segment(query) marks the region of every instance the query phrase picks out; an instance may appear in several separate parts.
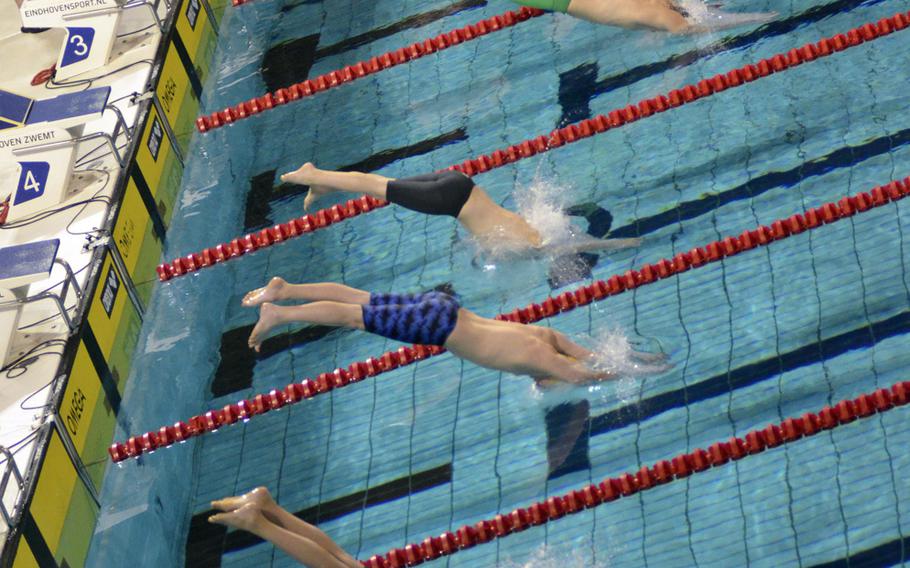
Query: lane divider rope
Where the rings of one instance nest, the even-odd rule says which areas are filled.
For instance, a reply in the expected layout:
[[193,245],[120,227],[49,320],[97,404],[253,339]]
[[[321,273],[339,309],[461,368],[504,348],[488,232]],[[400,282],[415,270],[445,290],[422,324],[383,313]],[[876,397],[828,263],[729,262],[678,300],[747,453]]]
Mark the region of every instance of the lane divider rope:
[[478,38],[488,34],[512,27],[527,20],[541,16],[547,12],[536,8],[523,7],[517,11],[509,11],[439,35],[371,58],[324,74],[252,99],[196,119],[196,129],[202,133],[227,125],[282,105],[332,89],[389,68],[394,67]]
[[469,548],[619,499],[706,471],[785,444],[851,423],[856,420],[885,412],[910,403],[910,382],[900,382],[887,389],[882,388],[855,398],[843,400],[832,406],[826,406],[816,413],[807,413],[798,418],[788,418],[779,423],[751,431],[742,437],[732,437],[727,441],[714,443],[706,450],[699,447],[690,453],[681,454],[669,460],[660,461],[650,467],[644,465],[636,473],[628,473],[557,496],[469,525],[464,525],[456,531],[447,531],[436,537],[428,537],[421,542],[393,549],[383,556],[376,555],[360,563],[367,568],[397,568],[416,565]]
[[[542,135],[447,168],[473,176],[622,126],[666,111],[785,70],[847,49],[906,28],[910,25],[910,12],[882,19],[876,24],[865,24],[846,33],[833,36],[760,61],[670,92],[593,118],[584,120],[553,131],[547,136]],[[173,260],[157,267],[158,278],[162,282],[207,268],[264,248],[329,226],[388,205],[386,201],[367,196],[363,196],[251,234]]]
[[[662,280],[783,239],[877,208],[910,195],[910,177],[838,200],[759,227],[676,255],[671,259],[665,259],[578,288],[496,317],[498,319],[528,324]],[[112,444],[108,452],[113,462],[120,462],[218,429],[301,401],[442,353],[446,350],[438,346],[411,345],[387,352],[378,358],[373,357],[305,380],[226,406],[159,429]]]

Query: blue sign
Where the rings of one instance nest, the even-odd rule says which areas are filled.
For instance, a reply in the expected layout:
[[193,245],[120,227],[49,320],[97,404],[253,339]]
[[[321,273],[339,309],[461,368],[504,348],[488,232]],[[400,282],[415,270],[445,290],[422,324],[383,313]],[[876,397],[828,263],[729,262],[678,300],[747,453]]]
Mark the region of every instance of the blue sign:
[[0,248],[0,281],[29,276],[50,275],[60,243],[59,239],[48,240]]
[[72,64],[77,63],[86,59],[90,53],[95,32],[94,28],[82,27],[67,27],[68,35],[61,64],[61,68]]
[[119,279],[114,269],[113,264],[110,267],[103,286],[103,290],[101,298],[102,305],[109,318],[111,315],[120,285]]
[[196,23],[200,10],[200,5],[199,0],[189,0],[187,3],[187,8],[185,12],[186,17],[189,23],[192,30],[195,30]]
[[44,194],[50,168],[49,162],[18,162],[22,169],[17,187],[13,205],[18,205],[40,197]]

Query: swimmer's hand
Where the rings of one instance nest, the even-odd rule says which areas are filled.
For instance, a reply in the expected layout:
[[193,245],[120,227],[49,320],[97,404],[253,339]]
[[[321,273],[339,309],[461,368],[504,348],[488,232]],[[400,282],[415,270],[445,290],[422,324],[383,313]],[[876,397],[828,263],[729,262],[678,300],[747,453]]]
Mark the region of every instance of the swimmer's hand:
[[709,7],[697,17],[690,18],[690,23],[685,33],[700,33],[724,30],[749,25],[756,25],[765,24],[778,18],[779,14],[774,12],[742,13],[721,11]]
[[585,376],[577,379],[565,380],[552,377],[532,377],[536,385],[542,390],[551,390],[563,388],[593,385],[601,382],[613,380],[620,378],[614,373],[594,370],[588,367],[588,371]]
[[591,238],[574,242],[546,247],[555,254],[566,254],[586,252],[607,252],[629,248],[635,248],[641,246],[643,240],[639,238],[607,239],[599,239]]
[[660,353],[653,353],[633,351],[631,354],[632,357],[640,361],[647,363],[667,363],[669,358],[667,354],[659,352]]

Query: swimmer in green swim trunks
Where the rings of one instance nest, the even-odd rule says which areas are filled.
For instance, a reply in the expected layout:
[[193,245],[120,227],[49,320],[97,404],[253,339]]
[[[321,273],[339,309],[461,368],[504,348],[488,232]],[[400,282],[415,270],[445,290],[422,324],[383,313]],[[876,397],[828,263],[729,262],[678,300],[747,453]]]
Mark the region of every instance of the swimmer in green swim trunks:
[[551,11],[565,13],[592,22],[629,28],[647,28],[675,33],[696,33],[729,28],[752,24],[761,24],[776,18],[777,12],[759,13],[731,13],[720,11],[699,3],[685,8],[671,0],[511,0],[521,5]]

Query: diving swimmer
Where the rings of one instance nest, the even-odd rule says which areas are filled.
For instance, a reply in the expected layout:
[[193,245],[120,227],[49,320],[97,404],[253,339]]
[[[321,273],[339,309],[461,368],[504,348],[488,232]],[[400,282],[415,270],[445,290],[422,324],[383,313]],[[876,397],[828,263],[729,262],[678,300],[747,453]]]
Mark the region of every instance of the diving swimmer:
[[310,186],[304,204],[306,210],[320,197],[334,191],[365,194],[394,203],[411,210],[432,215],[446,215],[456,218],[484,249],[508,249],[517,252],[551,252],[555,254],[613,250],[638,246],[641,239],[587,239],[560,245],[551,245],[545,242],[540,232],[529,224],[523,217],[496,204],[485,191],[468,176],[456,171],[446,171],[400,179],[394,179],[371,173],[351,172],[339,172],[320,169],[307,162],[297,170],[281,176],[281,181]]
[[565,13],[591,22],[628,28],[647,28],[675,33],[697,33],[736,27],[744,25],[765,23],[777,17],[777,12],[757,13],[733,13],[725,12],[700,4],[691,7],[678,4],[671,0],[511,0],[517,4],[550,11]]
[[362,568],[362,564],[343,550],[327,535],[321,530],[297,517],[278,505],[265,487],[259,487],[246,494],[214,501],[210,504],[220,512],[209,517],[209,522],[223,525],[246,531],[272,543],[294,559],[309,568]]
[[[290,284],[276,276],[265,287],[249,292],[241,303],[247,307],[260,306],[260,317],[249,338],[249,346],[257,351],[268,332],[276,326],[294,322],[307,322],[315,324],[364,330],[387,338],[403,342],[444,347],[457,356],[484,367],[516,374],[532,376],[539,385],[551,385],[553,381],[580,385],[617,378],[615,374],[594,369],[595,354],[573,342],[560,332],[544,327],[483,318],[462,307],[454,297],[441,292],[417,294],[377,294],[334,283]],[[311,303],[293,306],[278,306],[271,302],[302,299]],[[644,353],[633,353],[643,360],[655,360],[663,355]]]

